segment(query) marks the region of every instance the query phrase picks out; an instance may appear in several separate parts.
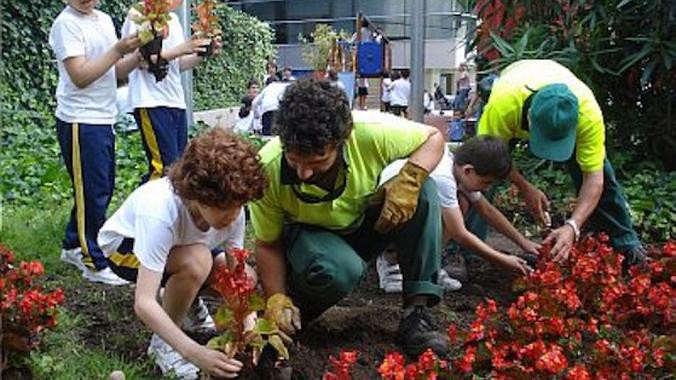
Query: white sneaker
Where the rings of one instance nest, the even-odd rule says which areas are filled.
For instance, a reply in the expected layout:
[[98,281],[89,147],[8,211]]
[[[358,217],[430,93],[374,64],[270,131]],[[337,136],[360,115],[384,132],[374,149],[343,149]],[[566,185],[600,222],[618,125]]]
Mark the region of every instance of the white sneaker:
[[157,335],[153,333],[147,352],[148,356],[154,359],[155,362],[162,372],[164,376],[170,376],[172,375],[179,379],[188,380],[198,379],[200,369],[188,361],[183,357],[167,343]]
[[384,256],[383,254],[380,254],[376,261],[376,268],[378,273],[380,289],[381,288],[387,293],[398,293],[402,292],[403,286],[403,276],[398,264],[390,264]]
[[84,270],[86,267],[82,261],[82,251],[80,247],[70,249],[62,249],[60,259],[64,262],[72,265],[81,270]]
[[215,322],[210,315],[207,307],[201,297],[196,297],[196,298],[191,305],[182,323],[182,329],[187,332],[191,332],[205,334],[216,334]]
[[129,284],[129,281],[123,279],[116,275],[110,268],[106,268],[98,271],[87,268],[84,268],[82,272],[83,277],[91,282],[96,282],[103,283],[115,286],[124,285]]
[[439,270],[438,279],[438,284],[442,286],[445,290],[450,291],[456,291],[462,288],[461,282],[456,279],[451,277],[446,270],[443,268]]

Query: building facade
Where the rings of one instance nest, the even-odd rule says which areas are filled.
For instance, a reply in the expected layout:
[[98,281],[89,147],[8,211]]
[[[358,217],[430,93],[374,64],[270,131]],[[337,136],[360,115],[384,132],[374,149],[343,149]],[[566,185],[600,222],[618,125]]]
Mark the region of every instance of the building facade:
[[475,18],[469,14],[454,0],[250,0],[228,1],[231,7],[252,15],[270,24],[275,32],[275,43],[278,50],[277,64],[281,67],[289,67],[296,71],[309,70],[308,65],[303,61],[300,36],[309,36],[318,23],[330,24],[335,30],[343,30],[351,35],[355,32],[357,14],[361,12],[391,41],[393,69],[409,69],[411,64],[410,47],[411,19],[410,14],[413,1],[425,1],[426,10],[425,47],[425,87],[432,91],[433,83],[440,83],[447,93],[455,92],[453,75],[460,63],[464,62],[470,37],[476,25]]

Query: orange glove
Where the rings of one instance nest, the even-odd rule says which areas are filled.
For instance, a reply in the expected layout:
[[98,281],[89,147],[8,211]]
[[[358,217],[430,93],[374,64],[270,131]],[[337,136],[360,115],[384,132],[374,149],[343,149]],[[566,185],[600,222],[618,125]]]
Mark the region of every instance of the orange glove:
[[385,191],[384,202],[379,218],[373,228],[380,233],[386,233],[408,221],[414,214],[416,210],[419,195],[422,184],[429,174],[427,170],[408,160],[398,174],[382,186],[381,191]]
[[290,335],[301,329],[300,313],[299,309],[295,306],[290,298],[284,294],[280,293],[277,293],[268,298],[266,305],[265,318],[275,323],[281,330]]

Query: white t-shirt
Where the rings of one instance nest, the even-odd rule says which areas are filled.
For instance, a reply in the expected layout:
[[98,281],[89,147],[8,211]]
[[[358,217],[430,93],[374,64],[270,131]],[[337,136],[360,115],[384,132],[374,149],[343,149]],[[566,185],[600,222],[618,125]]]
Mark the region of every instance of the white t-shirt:
[[124,238],[134,238],[133,252],[144,267],[155,272],[163,272],[170,251],[174,246],[202,243],[211,249],[221,246],[242,248],[245,229],[245,218],[243,208],[236,221],[226,228],[220,229],[209,228],[206,232],[199,229],[194,223],[187,207],[174,191],[168,178],[165,177],[146,183],[135,190],[99,231],[98,243],[107,258],[118,249]]
[[392,84],[391,97],[390,104],[393,106],[408,106],[409,102],[410,95],[411,89],[411,85],[409,81],[402,78],[395,80]]
[[117,43],[117,38],[111,18],[106,14],[98,10],[93,10],[93,14],[85,15],[67,5],[55,20],[50,31],[49,44],[56,55],[59,78],[56,93],[57,102],[56,117],[68,123],[106,124],[110,125],[114,123],[116,112],[116,90],[117,86],[114,65],[99,78],[84,88],[78,88],[72,81],[65,68],[64,62],[67,58],[83,56],[87,62],[96,59],[107,53]]
[[392,80],[389,78],[384,78],[382,82],[382,92],[381,101],[386,103],[391,101],[391,94]]
[[[128,103],[130,107],[135,108],[169,107],[182,109],[186,108],[183,89],[181,83],[179,57],[169,62],[168,72],[165,78],[159,82],[157,82],[154,75],[147,70],[139,68],[129,73],[129,99]],[[162,47],[163,50],[169,49],[182,44],[185,40],[182,27],[176,14],[172,12],[170,14],[171,20],[168,22],[169,30],[168,36],[163,40]],[[122,28],[122,36],[125,37],[137,32],[139,26],[127,17]]]
[[[453,173],[453,154],[446,147],[443,157],[437,166],[430,174],[430,178],[434,180],[437,188],[441,208],[459,208],[458,196],[458,192],[464,193],[472,204],[482,198],[481,192],[475,191],[467,191],[458,187],[457,182]],[[407,160],[403,159],[395,161],[387,166],[381,173],[379,182],[379,186],[398,174],[401,169]]]
[[279,102],[284,92],[291,82],[278,81],[274,81],[263,88],[263,89],[254,99],[252,103],[252,110],[254,110],[257,118],[266,112],[277,110],[279,107]]

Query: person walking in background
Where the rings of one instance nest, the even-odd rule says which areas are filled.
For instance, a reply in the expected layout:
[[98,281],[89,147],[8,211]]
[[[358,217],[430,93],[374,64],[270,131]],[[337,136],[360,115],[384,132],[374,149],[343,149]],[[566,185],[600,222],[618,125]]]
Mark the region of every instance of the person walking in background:
[[358,105],[359,109],[363,110],[367,109],[366,101],[368,94],[368,89],[369,85],[368,82],[368,78],[360,77],[357,81],[358,86],[357,91],[358,101]]
[[296,79],[293,75],[292,69],[289,67],[285,67],[282,73],[282,80],[285,81],[290,82],[296,80]]
[[459,67],[458,76],[456,83],[456,89],[457,87],[456,95],[453,102],[453,109],[455,110],[459,109],[464,111],[466,107],[468,97],[471,87],[471,82],[466,63],[462,63]]
[[273,78],[270,82],[255,98],[252,103],[252,109],[254,112],[254,117],[260,119],[262,127],[261,131],[262,135],[267,136],[272,135],[272,130],[275,114],[279,106],[279,100],[288,86],[292,82],[286,81],[280,81],[273,77]]
[[266,86],[270,83],[275,80],[279,80],[281,78],[279,77],[277,64],[273,61],[268,61],[266,64],[266,75],[265,75],[263,80],[264,86]]
[[[205,60],[196,53],[206,51],[206,46],[213,41],[209,39],[184,39],[183,28],[176,13],[169,12],[168,35],[162,41],[161,57],[168,62],[167,76],[158,81],[150,71],[143,69],[136,70],[129,75],[129,106],[134,109],[134,117],[141,130],[142,141],[148,163],[148,172],[141,178],[141,183],[162,177],[167,167],[181,155],[187,143],[188,137],[187,131],[186,104],[180,73],[196,66]],[[122,26],[122,36],[128,36],[137,32],[138,26],[129,15]],[[221,43],[217,40],[213,40],[214,55],[219,54]]]
[[390,112],[390,108],[392,84],[392,80],[390,76],[389,72],[385,71],[383,74],[383,78],[381,84],[381,112]]
[[114,190],[115,176],[115,138],[113,130],[116,114],[116,99],[117,79],[124,80],[139,64],[138,48],[141,40],[134,34],[118,40],[111,17],[94,8],[97,2],[68,0],[66,6],[53,22],[49,36],[49,44],[56,57],[59,77],[56,93],[56,130],[61,151],[72,185],[75,204],[72,208],[62,244],[61,260],[71,264],[82,270],[83,277],[90,281],[116,285],[128,283],[112,272],[96,240],[97,235],[105,220],[106,212]]
[[247,89],[246,96],[248,96],[253,99],[254,98],[260,93],[260,86],[258,81],[254,79],[250,79],[247,83]]
[[393,80],[391,94],[391,107],[392,113],[398,116],[402,116],[408,119],[408,111],[407,109],[409,102],[411,91],[411,85],[408,79],[408,71],[404,70],[403,72],[397,73],[393,76]]

